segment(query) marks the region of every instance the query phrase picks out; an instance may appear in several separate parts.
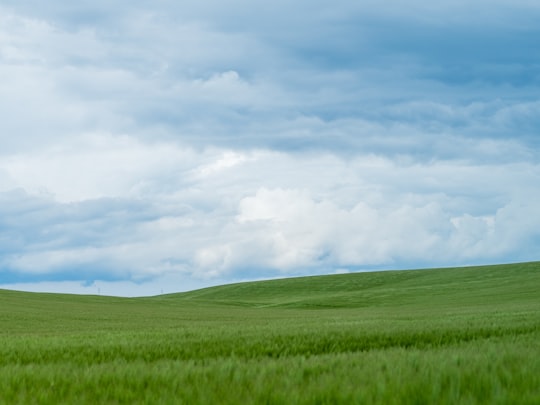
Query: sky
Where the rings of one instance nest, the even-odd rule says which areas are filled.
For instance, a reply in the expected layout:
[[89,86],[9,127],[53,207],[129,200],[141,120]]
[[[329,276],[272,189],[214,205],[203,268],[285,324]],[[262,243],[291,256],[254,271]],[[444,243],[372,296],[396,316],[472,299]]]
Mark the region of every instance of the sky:
[[178,1],[165,0],[73,1],[0,0],[0,288],[35,291],[135,296],[169,293],[240,281],[373,270],[442,267],[540,260],[540,2],[529,0],[426,1],[316,0],[281,1],[237,0]]

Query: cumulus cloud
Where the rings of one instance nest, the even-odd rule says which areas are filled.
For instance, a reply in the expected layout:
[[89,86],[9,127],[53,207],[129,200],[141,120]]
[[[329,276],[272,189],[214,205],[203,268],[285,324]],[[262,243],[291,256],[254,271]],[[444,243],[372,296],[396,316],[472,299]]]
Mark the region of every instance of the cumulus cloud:
[[[527,260],[534,259],[531,248],[538,235],[538,207],[533,204],[540,168],[530,163],[504,166],[466,165],[460,162],[420,163],[397,163],[392,159],[373,156],[342,157],[320,153],[297,155],[265,151],[239,152],[215,149],[201,152],[156,146],[145,150],[133,145],[115,151],[112,143],[106,148],[113,151],[120,164],[102,160],[97,171],[104,179],[116,176],[122,187],[110,187],[106,182],[81,182],[91,193],[62,194],[67,178],[49,175],[48,189],[2,192],[3,236],[2,268],[9,270],[3,282],[27,279],[47,281],[52,279],[120,282],[124,280],[141,283],[168,277],[211,283],[215,281],[331,272],[335,269],[361,269],[492,262],[511,256]],[[134,152],[147,166],[136,177],[130,170],[122,170],[124,157],[128,162]],[[88,160],[81,156],[70,163],[72,173],[84,172]],[[41,167],[45,173],[52,173],[44,160]],[[47,164],[58,165],[58,156]],[[89,157],[95,156],[95,151],[88,150]]]

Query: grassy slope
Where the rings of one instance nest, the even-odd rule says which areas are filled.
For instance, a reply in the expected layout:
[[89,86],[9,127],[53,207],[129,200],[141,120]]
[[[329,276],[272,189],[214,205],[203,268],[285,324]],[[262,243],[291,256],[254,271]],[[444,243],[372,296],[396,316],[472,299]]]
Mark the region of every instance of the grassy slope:
[[165,297],[179,300],[256,307],[325,308],[349,308],[406,305],[447,305],[454,306],[458,301],[460,305],[496,304],[502,302],[506,304],[515,300],[522,302],[526,300],[538,301],[538,288],[540,284],[540,263],[535,262],[507,265],[485,266],[407,271],[393,271],[293,278],[251,283],[242,283],[209,288],[181,294],[173,294]]
[[364,273],[278,280],[221,286],[186,293],[135,299],[0,291],[0,403],[118,402],[169,403],[352,403],[380,402],[389,403],[540,403],[540,274],[540,262],[510,265],[413,271]]

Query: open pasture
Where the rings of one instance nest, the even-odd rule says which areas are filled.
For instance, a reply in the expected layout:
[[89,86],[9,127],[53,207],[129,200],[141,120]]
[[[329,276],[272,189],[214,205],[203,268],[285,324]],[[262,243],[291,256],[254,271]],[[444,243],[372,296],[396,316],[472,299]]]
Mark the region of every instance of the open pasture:
[[187,403],[229,404],[248,403],[288,404],[381,403],[430,404],[435,403],[540,404],[540,262],[518,264],[461,268],[361,273],[276,280],[220,286],[191,292],[143,298],[125,298],[28,293],[0,290],[0,403]]

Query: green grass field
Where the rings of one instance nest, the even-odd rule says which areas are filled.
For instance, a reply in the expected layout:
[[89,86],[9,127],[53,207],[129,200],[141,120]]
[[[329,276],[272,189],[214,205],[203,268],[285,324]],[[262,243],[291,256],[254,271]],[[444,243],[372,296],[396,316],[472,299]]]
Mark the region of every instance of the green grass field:
[[58,404],[65,403],[278,404],[382,403],[387,404],[540,404],[540,262],[506,265],[447,269],[361,273],[277,280],[221,286],[186,293],[144,298],[125,298],[27,293],[0,290],[0,403]]

